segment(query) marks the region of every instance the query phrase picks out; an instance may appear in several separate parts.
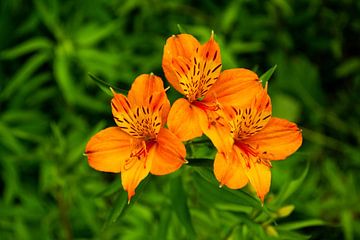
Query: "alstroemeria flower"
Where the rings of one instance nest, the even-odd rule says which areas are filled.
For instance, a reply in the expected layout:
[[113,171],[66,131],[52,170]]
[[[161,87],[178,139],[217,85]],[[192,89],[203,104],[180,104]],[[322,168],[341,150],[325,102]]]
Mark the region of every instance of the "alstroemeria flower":
[[163,175],[173,172],[186,162],[185,158],[186,152],[184,145],[169,129],[164,128],[169,110],[170,106],[169,102],[165,93],[162,80],[158,77],[151,74],[147,75],[143,74],[136,78],[129,92],[127,97],[121,94],[115,93],[111,103],[113,116],[117,126],[104,129],[91,138],[86,147],[85,155],[87,155],[89,165],[95,169],[101,171],[116,173],[121,173],[122,185],[127,192],[129,201],[135,193],[135,189],[142,180],[150,173],[157,175]]
[[167,79],[176,90],[186,97],[176,100],[170,111],[168,119],[168,126],[171,131],[184,141],[201,136],[204,131],[209,126],[209,113],[219,110],[219,106],[230,105],[239,105],[247,103],[252,99],[261,88],[261,84],[255,73],[245,69],[232,69],[221,72],[222,64],[220,50],[218,45],[214,39],[212,34],[208,42],[202,45],[191,35],[187,34],[179,34],[168,38],[164,50],[162,66]]
[[[267,86],[264,90],[260,91],[250,104],[244,107],[225,107],[224,110],[223,124],[216,122],[210,127],[208,135],[218,150],[214,163],[214,170],[216,178],[220,182],[220,186],[225,185],[230,188],[235,189],[241,188],[249,182],[255,189],[259,198],[263,201],[265,196],[269,191],[271,180],[271,174],[270,169],[272,160],[283,160],[296,151],[302,145],[302,134],[296,124],[283,119],[272,117],[272,109],[270,99],[267,93]],[[223,141],[230,137],[233,141]]]

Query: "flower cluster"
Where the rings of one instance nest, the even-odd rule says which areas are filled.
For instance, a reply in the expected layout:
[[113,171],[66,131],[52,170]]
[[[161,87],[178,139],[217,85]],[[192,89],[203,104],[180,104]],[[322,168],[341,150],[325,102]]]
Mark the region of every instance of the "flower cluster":
[[267,85],[263,87],[256,73],[242,68],[223,70],[219,45],[212,34],[208,42],[202,45],[190,34],[180,34],[169,37],[164,47],[162,65],[166,80],[185,98],[179,98],[170,106],[161,78],[151,74],[143,74],[136,78],[127,96],[113,92],[114,97],[111,102],[112,112],[116,126],[104,129],[91,138],[86,147],[85,151],[90,166],[99,171],[121,173],[122,185],[127,192],[129,201],[134,194],[137,186],[148,174],[161,175],[172,173],[186,163],[186,150],[183,142],[205,135],[210,139],[217,151],[214,163],[214,173],[221,186],[225,185],[233,189],[242,188],[249,182],[255,189],[259,198],[263,201],[270,188],[271,176],[271,160],[283,160],[293,153],[302,145],[302,133],[295,124],[284,119],[273,117],[270,97],[267,92]]

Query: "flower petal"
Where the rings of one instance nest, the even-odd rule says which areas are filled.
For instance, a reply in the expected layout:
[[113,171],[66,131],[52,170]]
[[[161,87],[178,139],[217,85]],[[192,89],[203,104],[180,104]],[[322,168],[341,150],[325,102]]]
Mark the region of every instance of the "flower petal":
[[186,58],[182,56],[178,56],[173,58],[172,64],[173,70],[178,77],[179,83],[183,91],[182,92],[187,98],[191,102],[204,97],[213,84],[216,82],[220,74],[222,64],[221,63],[220,48],[211,34],[209,41],[200,47],[195,50],[191,58]]
[[211,140],[213,144],[219,152],[223,152],[227,153],[232,151],[232,147],[234,143],[234,140],[230,132],[230,129],[226,121],[214,111],[209,111],[207,112],[209,121],[208,127],[203,128],[203,131],[206,136]]
[[205,112],[199,108],[189,103],[186,99],[180,98],[173,104],[170,110],[168,118],[168,126],[171,132],[172,132],[182,141],[186,141],[196,137],[200,137],[203,132],[201,126],[206,127],[208,126],[208,121],[207,116]]
[[135,79],[128,93],[128,99],[131,105],[134,106],[149,106],[149,98],[155,93],[160,93],[164,92],[164,87],[163,82],[160,77],[156,76],[153,74],[142,74]]
[[221,153],[217,153],[214,162],[214,172],[217,179],[220,183],[220,186],[225,185],[232,189],[238,189],[244,187],[248,183],[248,179],[246,175],[245,176],[245,171],[239,161],[236,153],[233,150],[230,154]]
[[152,167],[150,172],[155,175],[162,175],[171,173],[175,171],[182,166],[182,164],[186,163],[185,158],[186,154],[186,150],[184,145],[179,138],[177,138],[169,129],[162,128],[158,135],[157,139],[157,143],[152,147],[149,154],[154,154],[153,158]]
[[129,203],[131,199],[135,194],[135,190],[136,188],[143,179],[149,174],[151,167],[153,159],[152,160],[150,153],[146,156],[141,158],[135,157],[130,158],[123,167],[121,173],[121,178],[123,187],[128,193],[128,201]]
[[254,135],[261,131],[266,125],[269,121],[271,117],[271,110],[272,112],[270,96],[267,93],[267,87],[259,92],[253,99],[253,101],[244,108],[229,106],[222,107],[223,113],[224,118],[228,119],[229,124],[235,139],[245,139]]
[[259,198],[260,198],[263,203],[264,201],[265,195],[269,192],[271,181],[271,172],[269,167],[261,163],[250,161],[250,168],[246,168],[246,174],[250,182],[250,183],[255,189]]
[[132,107],[137,106],[144,106],[149,107],[152,112],[158,111],[161,107],[162,115],[162,120],[163,126],[166,122],[166,118],[170,109],[170,103],[165,93],[163,82],[160,77],[156,76],[153,74],[142,74],[136,78],[131,87],[128,94],[128,101]]
[[267,125],[258,133],[243,141],[257,149],[261,158],[272,160],[281,160],[286,158],[297,150],[301,146],[302,142],[302,135],[300,130],[295,123],[290,122],[284,119],[276,118],[271,118]]
[[236,68],[223,71],[220,75],[218,80],[215,83],[209,90],[203,100],[205,102],[218,102],[224,106],[237,106],[242,107],[250,103],[255,96],[262,88],[261,82],[259,80],[258,76],[253,72],[249,70],[241,68]]
[[187,34],[181,34],[177,35],[174,35],[168,38],[164,47],[164,51],[163,55],[162,64],[163,70],[167,80],[178,92],[183,93],[181,88],[179,84],[178,78],[172,68],[172,64],[173,58],[178,57],[182,57],[190,59],[194,52],[196,48],[200,47],[200,43],[191,35]]
[[86,148],[85,153],[88,158],[89,165],[93,168],[99,171],[111,172],[116,173],[120,172],[125,160],[130,157],[132,141],[137,141],[117,127],[111,127],[103,130],[94,135],[87,144]]

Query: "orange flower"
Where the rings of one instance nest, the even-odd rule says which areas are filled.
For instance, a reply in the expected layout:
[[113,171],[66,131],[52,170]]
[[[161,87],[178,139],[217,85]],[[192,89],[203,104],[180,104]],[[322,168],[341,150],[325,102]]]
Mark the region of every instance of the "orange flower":
[[[302,145],[302,136],[301,132],[295,124],[284,119],[276,118],[271,116],[272,109],[270,99],[267,93],[267,87],[261,91],[257,95],[249,105],[245,107],[225,107],[223,122],[219,121],[213,124],[208,130],[207,134],[218,150],[214,163],[214,169],[215,175],[221,186],[225,185],[233,189],[238,189],[243,187],[249,182],[255,189],[259,198],[263,201],[265,196],[269,191],[271,179],[271,160],[283,160],[296,151]],[[232,139],[226,141],[223,139]]]
[[246,69],[233,69],[225,71],[221,73],[222,64],[219,46],[214,39],[212,34],[208,42],[202,45],[191,35],[187,34],[179,34],[168,38],[164,50],[162,66],[167,79],[174,88],[186,97],[178,99],[173,105],[169,113],[168,122],[168,126],[171,131],[184,141],[201,136],[204,131],[209,126],[209,113],[219,110],[219,106],[232,105],[242,105],[249,102],[261,88],[260,82],[256,74]]
[[157,175],[163,175],[173,172],[186,162],[185,158],[186,152],[184,145],[173,133],[164,127],[170,106],[169,102],[166,96],[162,81],[160,78],[151,74],[147,75],[143,74],[136,78],[127,96],[115,93],[111,103],[113,116],[117,126],[108,128],[101,131],[91,138],[86,147],[85,153],[88,158],[89,165],[95,169],[101,171],[117,173],[121,173],[122,184],[124,188],[128,193],[128,201],[135,193],[135,189],[142,180],[150,173]]

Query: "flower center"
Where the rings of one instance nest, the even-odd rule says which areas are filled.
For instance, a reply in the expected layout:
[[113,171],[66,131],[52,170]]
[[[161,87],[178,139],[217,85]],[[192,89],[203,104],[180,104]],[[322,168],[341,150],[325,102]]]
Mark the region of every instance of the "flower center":
[[267,111],[259,111],[255,108],[247,107],[249,108],[241,109],[233,108],[233,112],[235,115],[230,122],[231,133],[232,133],[235,139],[240,140],[245,139],[257,133],[262,129],[263,129],[271,117],[271,113]]
[[148,150],[157,142],[154,140],[142,140],[137,142],[131,146],[132,150],[130,154],[130,156],[126,161],[125,159],[124,170],[129,170],[136,162],[137,161],[143,161],[144,167],[146,169]]
[[173,61],[173,66],[179,80],[179,83],[185,95],[190,102],[195,101],[204,97],[211,87],[216,81],[220,74],[222,64],[217,51],[212,52],[208,49],[200,53],[199,49],[196,49],[196,53],[191,59],[179,58],[175,58]]
[[155,139],[160,130],[161,126],[161,117],[159,111],[152,112],[149,107],[139,106],[141,107],[136,107],[132,109],[129,112],[118,115],[115,119],[121,129],[130,135],[137,138],[142,138],[145,140],[150,140]]

